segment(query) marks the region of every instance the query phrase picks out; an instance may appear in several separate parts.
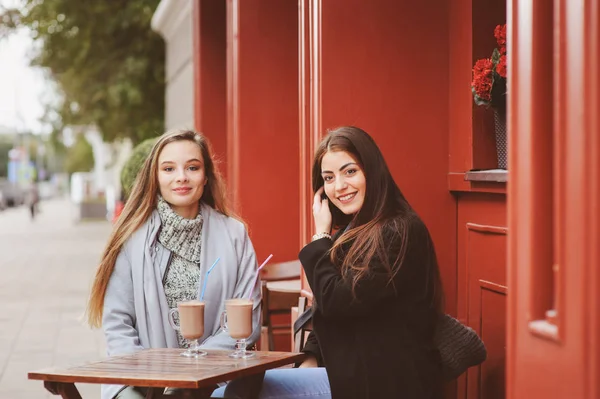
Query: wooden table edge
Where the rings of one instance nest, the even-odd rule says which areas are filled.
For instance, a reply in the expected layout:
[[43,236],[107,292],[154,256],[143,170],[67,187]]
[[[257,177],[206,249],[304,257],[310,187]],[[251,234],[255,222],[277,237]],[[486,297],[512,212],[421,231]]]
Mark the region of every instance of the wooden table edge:
[[[131,381],[137,381],[137,378],[126,377],[118,377],[110,378],[90,376],[64,375],[59,372],[66,371],[67,367],[63,368],[57,367],[53,367],[27,373],[28,380],[36,380],[61,383],[87,383],[98,384],[131,385],[145,387],[165,387],[164,380],[144,378],[139,379],[140,384],[135,384]],[[305,359],[307,355],[303,353],[297,353],[285,359],[279,359],[268,364],[262,364],[254,366],[250,369],[234,369],[227,373],[217,376],[201,380],[191,379],[186,381],[182,381],[169,383],[170,387],[177,388],[198,389],[237,378],[253,375],[290,364],[299,362]]]

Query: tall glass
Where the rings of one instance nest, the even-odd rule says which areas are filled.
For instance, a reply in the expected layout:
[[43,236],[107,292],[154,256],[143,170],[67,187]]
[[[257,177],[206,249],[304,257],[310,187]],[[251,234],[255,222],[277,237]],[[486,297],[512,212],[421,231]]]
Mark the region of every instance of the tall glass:
[[[174,330],[180,331],[181,334],[190,344],[187,350],[181,353],[181,356],[190,357],[195,357],[204,356],[208,353],[200,349],[198,339],[202,337],[204,333],[204,317],[205,303],[196,300],[177,303],[177,308],[170,309],[168,316],[169,322]],[[179,313],[180,326],[177,326],[174,319],[174,314]]]
[[251,336],[252,332],[252,317],[253,301],[244,299],[231,299],[225,301],[225,310],[221,316],[221,328],[228,333],[232,338],[236,339],[236,350],[229,355],[229,357],[247,359],[255,356],[255,353],[246,351],[247,343],[247,338]]

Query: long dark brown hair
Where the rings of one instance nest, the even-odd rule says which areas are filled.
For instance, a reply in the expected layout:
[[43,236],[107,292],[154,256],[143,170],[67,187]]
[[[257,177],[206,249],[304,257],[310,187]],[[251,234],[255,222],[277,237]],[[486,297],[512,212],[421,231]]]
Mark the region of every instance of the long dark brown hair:
[[[438,311],[442,311],[444,299],[439,269],[432,240],[426,227],[412,208],[393,179],[381,151],[371,136],[360,128],[345,125],[330,131],[320,144],[315,154],[312,175],[312,183],[314,192],[324,185],[321,169],[322,159],[327,152],[343,151],[351,155],[362,168],[366,181],[366,191],[361,209],[355,215],[346,215],[329,201],[333,228],[345,230],[334,243],[330,253],[331,262],[339,266],[343,277],[352,279],[353,290],[361,279],[368,276],[370,261],[377,258],[389,272],[390,284],[402,265],[405,258],[412,226],[419,237],[418,245],[423,247],[421,253],[426,253],[423,266],[429,268],[427,287],[431,290],[432,304]],[[395,259],[390,259],[389,242],[396,244],[398,252]],[[416,223],[422,228],[417,228]]]
[[158,179],[158,159],[163,149],[167,144],[178,141],[190,141],[198,145],[201,151],[207,182],[200,200],[226,216],[237,217],[229,208],[224,181],[214,161],[209,143],[203,135],[191,130],[173,130],[163,134],[156,142],[138,174],[134,183],[131,194],[110,236],[104,251],[94,279],[87,307],[87,321],[93,327],[100,327],[102,322],[103,307],[106,290],[110,278],[114,269],[116,260],[124,244],[131,236],[137,230],[148,220],[157,205],[157,196],[159,192]]

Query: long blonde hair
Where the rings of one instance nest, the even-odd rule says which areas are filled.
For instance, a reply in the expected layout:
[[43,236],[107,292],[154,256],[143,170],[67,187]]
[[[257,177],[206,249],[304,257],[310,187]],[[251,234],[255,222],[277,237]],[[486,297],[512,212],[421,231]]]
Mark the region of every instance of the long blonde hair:
[[230,209],[227,199],[224,181],[214,162],[210,145],[206,138],[201,134],[191,130],[171,130],[159,137],[139,172],[137,176],[130,195],[104,249],[101,261],[96,272],[87,306],[86,318],[88,323],[93,327],[101,327],[106,289],[115,266],[116,260],[124,244],[150,217],[157,204],[157,196],[159,192],[158,179],[158,159],[163,149],[167,144],[178,141],[187,140],[196,143],[201,150],[207,181],[203,194],[200,201],[205,203],[226,216],[237,217]]

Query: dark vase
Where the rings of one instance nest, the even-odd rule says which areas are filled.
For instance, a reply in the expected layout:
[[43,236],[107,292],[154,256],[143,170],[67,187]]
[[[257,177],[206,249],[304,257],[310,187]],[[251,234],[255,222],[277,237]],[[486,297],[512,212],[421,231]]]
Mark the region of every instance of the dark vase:
[[507,139],[506,116],[506,111],[502,110],[494,109],[494,118],[495,132],[496,146],[498,165],[498,169],[507,169]]
[[506,107],[506,83],[505,79],[496,79],[492,91],[492,97],[496,101],[492,101],[492,105],[494,113],[494,119],[495,135],[497,156],[498,168],[501,169],[507,169],[508,154],[507,153],[507,129],[506,122],[507,118]]

